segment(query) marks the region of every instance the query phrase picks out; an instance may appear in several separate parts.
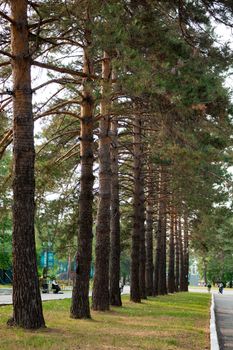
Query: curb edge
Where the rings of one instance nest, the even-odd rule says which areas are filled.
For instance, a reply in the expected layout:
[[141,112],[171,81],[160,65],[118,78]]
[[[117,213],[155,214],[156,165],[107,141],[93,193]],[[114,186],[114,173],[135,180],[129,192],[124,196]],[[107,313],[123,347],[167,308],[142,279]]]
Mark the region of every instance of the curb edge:
[[210,345],[211,345],[210,349],[213,350],[220,350],[217,333],[216,328],[215,310],[214,294],[212,293],[211,307],[210,310]]

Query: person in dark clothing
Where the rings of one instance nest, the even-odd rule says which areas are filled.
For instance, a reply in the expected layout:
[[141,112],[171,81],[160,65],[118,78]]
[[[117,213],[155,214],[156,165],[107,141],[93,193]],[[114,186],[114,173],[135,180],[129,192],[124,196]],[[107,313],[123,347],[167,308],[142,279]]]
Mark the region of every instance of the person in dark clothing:
[[219,286],[219,293],[222,294],[223,294],[223,291],[224,287],[223,283],[220,283]]
[[54,294],[57,294],[60,290],[61,292],[61,289],[59,285],[58,284],[55,279],[52,281],[52,289]]

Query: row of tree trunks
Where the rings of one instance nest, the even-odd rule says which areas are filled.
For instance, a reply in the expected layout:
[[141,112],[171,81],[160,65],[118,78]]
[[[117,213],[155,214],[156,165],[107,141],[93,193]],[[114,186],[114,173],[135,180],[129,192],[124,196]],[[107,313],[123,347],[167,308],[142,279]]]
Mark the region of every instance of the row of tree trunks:
[[[27,16],[28,0],[11,0],[12,22],[11,28],[12,52],[14,127],[14,168],[13,191],[14,198],[13,217],[13,253],[14,259],[13,302],[14,308],[13,323],[26,328],[38,328],[44,326],[44,322],[37,273],[34,231],[34,194],[35,190],[34,171],[35,154],[34,149],[30,64]],[[102,63],[102,98],[100,104],[99,147],[99,199],[96,234],[96,256],[92,306],[94,310],[109,311],[109,304],[121,306],[119,286],[120,272],[120,239],[118,165],[117,146],[112,148],[110,157],[110,100],[111,86],[109,82],[111,75],[111,67],[109,55],[105,51]],[[145,204],[142,137],[142,120],[136,114],[133,127],[134,173],[132,253],[131,258],[131,301],[139,302],[148,295],[167,294],[166,270],[168,205],[167,200],[167,178],[165,168],[161,165],[159,176],[158,224],[157,235],[157,243],[153,284],[153,183],[149,179],[146,221],[147,225],[145,233]],[[80,136],[81,179],[80,184],[79,223],[76,277],[73,290],[71,310],[71,318],[90,318],[89,293],[89,281],[92,253],[92,232],[93,220],[92,216],[93,194],[93,125],[94,105],[90,78],[84,78],[83,85],[80,120],[81,131]],[[170,217],[168,289],[172,293],[176,290],[188,290],[188,219],[185,215],[182,232],[181,217],[177,220],[172,211]],[[88,75],[93,75],[93,65],[89,57],[90,42],[90,32],[86,30],[86,45],[84,49],[83,72]],[[112,122],[111,127],[113,144],[117,145],[117,122]],[[149,178],[153,177],[149,168]]]
[[[80,187],[79,210],[79,221],[78,246],[76,260],[76,272],[72,295],[71,314],[71,318],[90,318],[89,293],[89,280],[92,255],[92,245],[93,231],[92,233],[93,221],[92,207],[93,205],[93,184],[94,180],[93,171],[93,123],[94,103],[92,95],[91,85],[89,79],[83,79],[82,101],[80,115],[80,125],[81,129],[80,134],[80,148],[81,168]],[[83,62],[83,72],[89,74],[93,73],[93,65],[90,59],[89,50],[88,46],[84,49]],[[90,42],[90,33],[86,31],[87,42]]]
[[[163,168],[160,168],[159,194],[158,197],[158,219],[156,235],[155,264],[153,271],[154,280],[153,281],[153,290],[152,294],[153,296],[166,294],[167,292],[172,293],[180,291],[188,291],[189,261],[189,237],[188,216],[186,215],[181,216],[177,214],[176,208],[172,205],[172,201],[170,198],[170,210],[168,205],[169,201],[169,198],[167,186],[167,175]],[[167,248],[169,243],[169,254],[168,269],[166,268]],[[147,241],[147,242],[151,240],[151,233]]]

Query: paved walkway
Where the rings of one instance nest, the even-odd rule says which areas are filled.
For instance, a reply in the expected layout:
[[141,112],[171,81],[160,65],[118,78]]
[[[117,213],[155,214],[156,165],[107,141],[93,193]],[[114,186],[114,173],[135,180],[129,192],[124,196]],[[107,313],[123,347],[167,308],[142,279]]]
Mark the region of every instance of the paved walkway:
[[[41,294],[42,300],[42,301],[57,300],[69,298],[73,297],[72,296],[72,291],[64,291],[63,294],[53,294],[52,292],[43,294],[44,293]],[[1,289],[0,287],[0,306],[13,304],[12,303],[12,290],[10,289]],[[124,294],[129,294],[130,287],[128,286],[124,286],[123,293]],[[91,291],[89,295],[91,296]]]
[[233,292],[229,291],[224,291],[224,295],[218,294],[214,294],[215,304],[215,310],[217,330],[220,349],[221,350],[233,350]]
[[[72,294],[72,292],[70,291],[64,291],[64,293],[62,294],[54,294],[51,292],[52,293],[41,294],[42,300],[45,301],[54,300],[58,300],[62,299],[71,298]],[[8,289],[9,290],[1,290],[0,288],[0,306],[3,305],[8,305],[12,304],[12,295],[11,293],[12,291]]]

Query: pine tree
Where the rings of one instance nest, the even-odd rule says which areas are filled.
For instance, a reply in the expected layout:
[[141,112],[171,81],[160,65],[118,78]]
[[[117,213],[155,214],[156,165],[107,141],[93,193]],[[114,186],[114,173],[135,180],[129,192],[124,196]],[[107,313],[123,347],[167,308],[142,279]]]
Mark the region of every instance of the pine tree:
[[119,191],[119,169],[118,130],[118,121],[113,118],[111,122],[111,169],[112,173],[111,188],[111,210],[110,233],[110,305],[117,306],[122,306],[121,295],[119,286],[120,276],[120,264],[121,242],[121,231],[120,224]]
[[27,14],[28,8],[28,1],[24,0],[13,0],[10,2],[12,15],[11,26],[12,65],[13,85],[13,111],[14,115],[13,138],[14,173],[13,176],[13,320],[8,322],[24,328],[34,329],[46,326],[45,325],[42,311],[42,307],[37,270],[34,229],[34,216],[35,212],[34,193],[35,189],[34,170],[35,153],[34,149],[33,128],[32,101],[31,78],[30,72],[31,68],[29,46]]
[[109,93],[109,80],[111,77],[111,67],[109,55],[105,51],[102,63],[102,76],[103,80],[102,91],[102,98],[100,104],[100,113],[101,115],[99,131],[99,195],[96,232],[95,271],[92,301],[92,309],[102,311],[109,310],[109,265],[110,243],[110,211],[111,189],[111,173],[110,150],[110,143],[111,141],[109,133],[110,129],[110,102],[108,97]]

